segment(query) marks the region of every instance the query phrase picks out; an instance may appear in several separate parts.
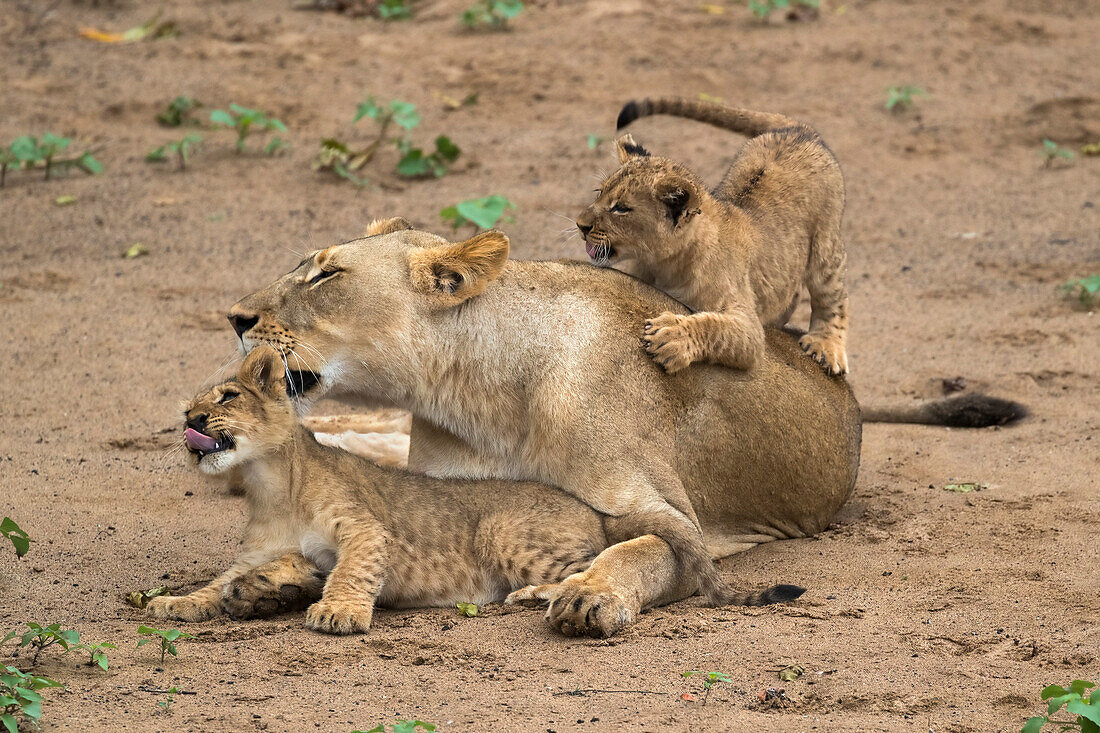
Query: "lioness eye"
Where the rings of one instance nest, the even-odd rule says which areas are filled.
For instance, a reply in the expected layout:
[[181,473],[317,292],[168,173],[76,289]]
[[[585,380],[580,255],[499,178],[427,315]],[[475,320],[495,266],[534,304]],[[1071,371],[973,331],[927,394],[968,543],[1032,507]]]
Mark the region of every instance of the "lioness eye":
[[219,404],[226,404],[234,399],[239,396],[239,393],[231,391],[226,391],[221,396],[218,401]]
[[334,269],[332,270],[321,270],[319,273],[309,280],[307,284],[313,285],[331,277],[342,271],[338,269]]
[[627,213],[633,210],[629,207],[620,203],[616,203],[609,209],[613,213]]

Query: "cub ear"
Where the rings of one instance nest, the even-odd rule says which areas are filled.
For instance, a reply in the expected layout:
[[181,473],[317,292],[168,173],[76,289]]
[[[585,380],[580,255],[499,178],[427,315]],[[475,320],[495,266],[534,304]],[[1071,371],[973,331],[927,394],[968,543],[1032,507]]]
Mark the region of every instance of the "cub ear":
[[262,345],[255,348],[248,354],[238,372],[238,378],[241,382],[252,386],[264,394],[285,394],[284,382],[285,378],[284,363],[278,351],[267,345]]
[[412,225],[409,221],[402,217],[395,217],[383,219],[374,219],[367,227],[364,236],[369,237],[400,231],[413,229]]
[[488,283],[499,276],[508,258],[510,245],[508,237],[500,231],[495,229],[480,233],[465,241],[411,250],[407,256],[412,282],[420,291],[442,298],[442,304],[449,306],[456,305],[483,292]]
[[636,142],[629,133],[617,139],[615,143],[616,151],[620,164],[625,163],[633,157],[647,157],[651,155],[646,149]]
[[656,195],[666,208],[666,212],[674,228],[688,221],[702,210],[698,208],[698,198],[693,184],[688,180],[672,177],[661,180],[656,187]]

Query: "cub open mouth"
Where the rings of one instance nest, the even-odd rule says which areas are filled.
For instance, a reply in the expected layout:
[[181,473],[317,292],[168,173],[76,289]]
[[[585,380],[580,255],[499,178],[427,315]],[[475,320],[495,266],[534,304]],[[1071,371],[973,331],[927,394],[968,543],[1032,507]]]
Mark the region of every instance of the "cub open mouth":
[[205,434],[191,428],[187,428],[184,434],[185,442],[189,451],[201,460],[204,456],[232,449],[235,445],[231,435],[222,435],[216,438]]
[[301,396],[319,384],[320,380],[320,376],[315,372],[307,370],[294,370],[292,369],[287,371],[287,393],[292,397]]
[[597,244],[586,241],[585,246],[586,252],[591,259],[595,261],[607,261],[616,254],[614,248],[607,244]]

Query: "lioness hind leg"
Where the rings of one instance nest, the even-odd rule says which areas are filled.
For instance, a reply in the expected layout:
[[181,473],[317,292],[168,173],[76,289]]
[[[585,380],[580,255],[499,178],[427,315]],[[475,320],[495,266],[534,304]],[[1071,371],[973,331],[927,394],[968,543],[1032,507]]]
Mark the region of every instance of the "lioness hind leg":
[[846,342],[849,325],[848,296],[843,280],[846,262],[846,257],[838,231],[819,232],[812,243],[806,282],[810,294],[812,311],[809,332],[800,339],[800,344],[804,351],[833,375],[848,373],[848,361],[846,351]]
[[244,619],[270,616],[282,612],[302,609],[321,596],[325,581],[325,573],[299,553],[290,553],[278,559],[263,565],[230,581],[224,588],[221,601],[222,610],[235,619]]

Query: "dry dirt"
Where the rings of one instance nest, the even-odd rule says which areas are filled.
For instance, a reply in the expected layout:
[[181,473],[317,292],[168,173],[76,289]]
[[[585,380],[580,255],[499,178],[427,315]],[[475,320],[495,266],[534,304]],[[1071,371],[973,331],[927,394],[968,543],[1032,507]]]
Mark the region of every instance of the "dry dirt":
[[[61,621],[89,638],[119,643],[107,674],[46,650],[37,669],[69,685],[46,694],[42,729],[349,731],[412,716],[457,730],[1015,731],[1036,711],[1040,687],[1100,672],[1099,409],[1099,317],[1060,298],[1058,284],[1100,270],[1100,160],[1082,157],[1044,169],[1038,150],[1043,137],[1072,148],[1100,140],[1100,15],[1093,0],[934,2],[831,0],[818,21],[760,25],[736,2],[713,16],[694,3],[612,0],[531,2],[509,33],[468,33],[455,20],[464,2],[415,2],[417,19],[399,24],[290,10],[289,0],[140,3],[7,0],[0,7],[0,140],[49,130],[100,148],[105,173],[47,181],[16,172],[0,192],[0,305],[6,334],[0,362],[0,513],[15,517],[36,540],[26,559],[0,553],[0,631],[28,620]],[[844,166],[850,195],[845,227],[853,308],[852,383],[864,403],[937,396],[942,378],[966,377],[968,385],[1027,403],[1034,415],[1017,427],[972,431],[868,424],[859,487],[833,527],[819,537],[765,546],[721,563],[725,577],[744,588],[784,580],[810,588],[796,604],[762,609],[707,609],[689,601],[652,611],[611,641],[571,640],[552,634],[535,612],[492,607],[470,620],[451,610],[380,612],[369,636],[332,639],[303,631],[300,616],[245,624],[221,620],[186,627],[199,636],[162,665],[150,647],[134,648],[141,614],[122,602],[124,592],[161,583],[185,592],[224,568],[237,547],[243,504],[165,453],[178,429],[177,401],[194,393],[233,351],[233,335],[220,315],[233,301],[295,265],[300,252],[356,235],[372,216],[401,214],[441,232],[440,208],[466,198],[500,192],[519,205],[509,231],[517,258],[583,256],[579,243],[560,234],[613,163],[606,148],[587,150],[586,134],[610,135],[619,106],[634,95],[702,93],[813,122]],[[384,190],[361,190],[309,170],[316,143],[331,134],[367,141],[366,125],[349,125],[356,105],[368,93],[413,101],[423,113],[419,141],[445,131],[464,149],[460,170],[437,181],[386,180]],[[287,123],[292,150],[278,158],[233,154],[231,133],[208,132],[206,148],[183,174],[143,162],[144,152],[177,134],[154,123],[155,113],[179,93],[221,108],[232,102],[269,110]],[[631,129],[652,150],[683,158],[714,182],[742,140],[687,121],[652,118]],[[115,45],[81,39],[80,26],[122,31],[147,19],[162,5],[181,33],[174,39]],[[881,109],[890,84],[917,84],[930,92],[904,115]],[[690,669],[728,673],[703,706],[700,681],[679,674]],[[478,104],[447,113],[438,96],[474,93]],[[765,708],[756,696],[767,687],[784,687],[789,704]],[[963,495],[943,490],[955,479],[985,482],[988,489]],[[775,671],[790,661],[806,667],[800,680],[780,684]],[[182,688],[169,715],[156,706],[171,686]],[[151,254],[127,261],[119,253],[137,241]],[[391,151],[374,166],[379,175],[397,160]]]

